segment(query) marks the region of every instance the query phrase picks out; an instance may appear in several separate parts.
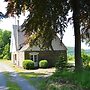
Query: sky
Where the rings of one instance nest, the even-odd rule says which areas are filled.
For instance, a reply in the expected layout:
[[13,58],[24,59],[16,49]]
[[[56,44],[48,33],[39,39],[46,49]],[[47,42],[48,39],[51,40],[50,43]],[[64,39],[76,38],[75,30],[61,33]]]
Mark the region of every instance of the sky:
[[[74,40],[74,30],[72,25],[68,25],[68,27],[69,28],[65,29],[65,31],[63,39],[63,43],[66,44],[64,45],[70,47],[68,46],[73,47],[74,47],[74,43],[75,45]],[[4,19],[1,21],[0,22],[0,29],[8,30],[12,31],[12,25],[18,24],[17,23],[17,19],[16,19],[12,17],[10,18]],[[2,2],[5,0],[0,0],[0,12],[1,12],[5,13],[6,11],[5,7],[7,6],[7,3],[3,2],[5,3]],[[82,43],[81,46],[83,49],[90,49],[90,46],[89,48],[86,44],[85,46],[85,43]],[[19,20],[20,20],[20,25],[24,22],[25,16],[22,15]]]

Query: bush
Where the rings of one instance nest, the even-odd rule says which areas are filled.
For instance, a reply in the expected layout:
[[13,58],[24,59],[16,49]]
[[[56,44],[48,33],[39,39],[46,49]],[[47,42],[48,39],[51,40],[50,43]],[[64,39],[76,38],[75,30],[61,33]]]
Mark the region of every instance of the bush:
[[66,68],[67,62],[64,56],[65,55],[60,55],[62,56],[59,56],[56,62],[55,66],[57,70],[64,70]]
[[48,66],[48,61],[46,60],[41,60],[39,63],[39,67],[43,68],[47,68]]
[[26,69],[33,69],[34,67],[34,62],[31,60],[24,60],[23,63],[23,68]]
[[86,67],[88,67],[90,62],[90,56],[85,53],[85,51],[82,51],[82,55],[81,53],[82,57],[83,65]]
[[74,56],[72,55],[68,55],[67,58],[68,61],[74,61]]
[[2,58],[4,59],[8,59],[8,56],[6,55]]

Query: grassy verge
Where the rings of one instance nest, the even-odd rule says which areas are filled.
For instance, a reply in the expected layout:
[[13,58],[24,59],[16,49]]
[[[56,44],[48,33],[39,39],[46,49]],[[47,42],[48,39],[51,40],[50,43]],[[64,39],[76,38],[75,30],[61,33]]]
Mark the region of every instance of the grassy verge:
[[[90,74],[90,71],[85,71],[76,73],[76,72],[65,71],[61,72],[57,71],[59,72],[55,72],[46,82],[47,83],[44,83],[45,88],[46,86],[46,90],[90,90],[90,76],[89,78]],[[44,88],[43,90],[45,90]],[[43,86],[43,83],[42,84]]]
[[24,70],[24,69],[17,66],[13,64],[12,64],[11,60],[0,60],[3,62],[7,64],[13,68],[16,72],[23,72]]
[[15,83],[13,79],[12,81],[10,74],[7,72],[4,73],[4,74],[7,79],[7,86],[9,89],[7,90],[21,90],[21,89],[16,82]]
[[[44,80],[45,78],[43,77],[43,75],[46,75],[42,73],[34,73],[34,72],[30,72],[30,73],[19,73],[19,75],[29,81],[30,84],[34,85],[38,90],[41,90],[40,88],[43,88],[41,87],[41,83],[44,83]],[[43,90],[43,89],[42,90]]]

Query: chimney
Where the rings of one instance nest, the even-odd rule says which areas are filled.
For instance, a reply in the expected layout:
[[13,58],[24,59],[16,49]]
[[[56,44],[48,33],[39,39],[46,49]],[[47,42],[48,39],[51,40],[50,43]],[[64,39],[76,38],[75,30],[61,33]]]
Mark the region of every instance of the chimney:
[[19,48],[19,18],[18,16],[17,25],[17,51]]

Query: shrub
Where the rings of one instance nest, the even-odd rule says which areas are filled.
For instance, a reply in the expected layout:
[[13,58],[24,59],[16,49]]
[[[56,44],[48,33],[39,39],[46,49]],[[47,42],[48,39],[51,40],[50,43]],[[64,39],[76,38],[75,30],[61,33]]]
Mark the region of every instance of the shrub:
[[8,56],[6,55],[2,58],[4,59],[8,59]]
[[85,51],[82,51],[82,55],[81,53],[82,57],[83,65],[86,67],[88,67],[90,62],[90,56],[85,53]]
[[63,54],[59,56],[56,62],[55,66],[57,70],[64,70],[66,67],[67,62]]
[[23,63],[23,68],[26,69],[33,69],[34,67],[34,62],[31,60],[24,60]]
[[74,61],[74,56],[72,55],[68,55],[67,58],[68,61]]
[[39,67],[43,68],[47,68],[48,66],[48,61],[46,60],[41,60],[39,63]]

